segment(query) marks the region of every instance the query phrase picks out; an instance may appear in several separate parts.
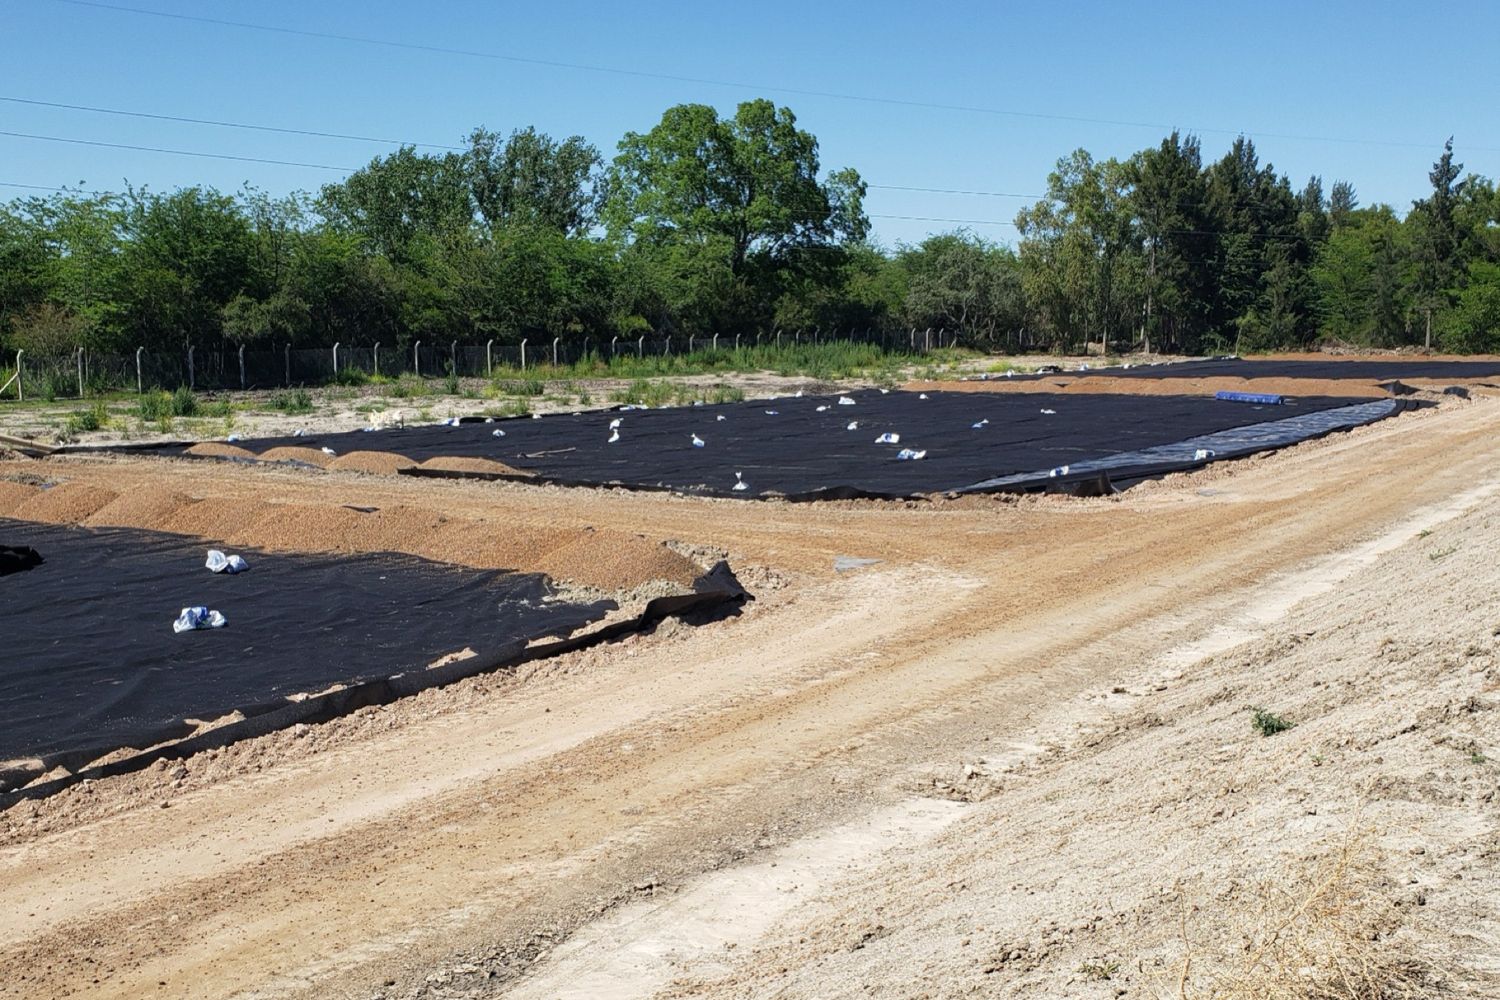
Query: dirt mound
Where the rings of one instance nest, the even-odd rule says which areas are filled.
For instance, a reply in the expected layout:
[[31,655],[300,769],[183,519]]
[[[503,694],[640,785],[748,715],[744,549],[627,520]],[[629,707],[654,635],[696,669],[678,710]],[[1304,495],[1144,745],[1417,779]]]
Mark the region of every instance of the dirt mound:
[[227,458],[234,458],[253,459],[257,457],[253,452],[235,445],[222,442],[200,442],[187,449],[186,454],[197,456]]
[[118,494],[111,490],[81,483],[63,483],[49,489],[37,491],[13,510],[12,515],[20,519],[41,522],[72,524],[79,523],[116,499]]
[[172,512],[157,525],[142,525],[159,530],[199,536],[214,541],[223,542],[264,513],[265,502],[253,499],[207,498],[190,502]]
[[510,476],[533,477],[532,473],[517,469],[500,462],[488,459],[469,457],[438,456],[422,462],[419,468],[455,472],[460,472],[494,474]]
[[355,451],[336,457],[328,464],[328,468],[343,471],[353,471],[386,475],[395,474],[399,469],[414,466],[416,462],[398,453],[379,451]]
[[665,580],[687,586],[701,573],[690,559],[658,543],[653,543],[642,537],[585,528],[576,538],[548,554],[540,562],[549,574],[558,579],[582,579],[585,575],[604,589],[620,589],[637,586],[648,581]]
[[298,446],[279,446],[267,450],[255,457],[262,461],[295,461],[322,467],[328,467],[333,461],[335,457],[316,449]]
[[246,521],[225,539],[231,544],[280,550],[349,552],[354,549],[349,540],[360,520],[368,515],[343,506],[276,504],[262,504],[259,514]]
[[194,502],[190,496],[172,490],[145,488],[124,493],[84,519],[81,523],[93,527],[126,527],[152,529],[169,519],[181,508]]
[[39,492],[39,487],[4,480],[0,480],[0,516],[11,516],[14,511],[33,497]]

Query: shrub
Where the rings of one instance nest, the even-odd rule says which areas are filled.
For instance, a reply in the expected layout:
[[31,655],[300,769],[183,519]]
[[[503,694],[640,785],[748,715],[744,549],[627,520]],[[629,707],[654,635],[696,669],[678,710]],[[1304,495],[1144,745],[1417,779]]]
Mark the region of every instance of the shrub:
[[88,409],[75,411],[68,416],[65,426],[65,433],[70,437],[75,437],[82,433],[96,431],[108,426],[109,422],[109,415],[104,403],[98,402]]
[[269,407],[287,414],[298,414],[312,412],[313,405],[310,393],[305,388],[299,387],[291,390],[283,390],[272,394],[267,402]]
[[334,384],[349,387],[357,387],[365,385],[371,381],[371,377],[361,369],[355,366],[346,366],[335,373],[333,380]]
[[172,397],[164,391],[158,390],[152,390],[140,396],[137,405],[138,414],[143,421],[155,422],[172,416]]
[[198,400],[193,391],[187,387],[183,386],[176,389],[170,396],[170,412],[175,416],[188,417],[198,414]]

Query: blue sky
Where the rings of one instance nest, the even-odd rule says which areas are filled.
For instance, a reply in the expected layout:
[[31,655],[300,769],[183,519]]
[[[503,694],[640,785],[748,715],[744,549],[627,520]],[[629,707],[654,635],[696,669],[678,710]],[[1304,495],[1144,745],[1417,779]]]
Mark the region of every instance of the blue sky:
[[[1402,211],[1427,189],[1426,173],[1450,133],[1468,172],[1500,175],[1500,102],[1496,102],[1494,40],[1500,37],[1500,4],[1212,3],[943,4],[763,2],[753,4],[554,2],[298,3],[281,0],[118,0],[121,6],[744,85],[722,85],[379,46],[164,18],[52,0],[0,0],[0,96],[455,145],[477,124],[501,131],[532,124],[558,137],[581,134],[611,156],[620,134],[648,129],[671,103],[702,101],[729,112],[741,100],[763,95],[793,108],[803,126],[819,137],[824,169],[853,165],[870,184],[1038,194],[1054,161],[1076,147],[1121,157],[1161,139],[1164,125],[1199,131],[1207,158],[1219,157],[1239,130],[1255,139],[1262,158],[1301,184],[1310,173],[1354,182],[1363,205],[1384,200]],[[92,147],[0,135],[0,182],[119,189],[126,181],[160,190],[199,182],[232,191],[247,181],[273,192],[316,188],[341,172]],[[0,131],[353,167],[394,146],[128,118],[0,101]],[[872,189],[866,203],[882,243],[912,242],[957,224],[921,219],[1010,221],[1026,199]],[[977,111],[842,99],[791,90],[991,110]],[[1011,226],[969,225],[988,238],[1013,241]],[[27,192],[0,186],[0,200]]]

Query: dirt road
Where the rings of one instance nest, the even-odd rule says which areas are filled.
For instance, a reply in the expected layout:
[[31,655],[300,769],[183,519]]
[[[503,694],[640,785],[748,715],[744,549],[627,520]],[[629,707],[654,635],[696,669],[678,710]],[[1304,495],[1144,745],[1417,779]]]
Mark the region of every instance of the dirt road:
[[[623,902],[669,891],[700,874],[784,851],[897,809],[965,749],[1025,727],[1035,715],[1165,649],[1206,633],[1250,587],[1366,541],[1414,514],[1500,478],[1500,405],[1482,400],[1413,415],[1111,500],[801,506],[244,469],[144,460],[47,463],[47,474],[124,489],[151,482],[196,494],[429,506],[457,515],[606,528],[726,550],[761,593],[743,615],[690,629],[685,626],[561,660],[522,678],[479,679],[401,705],[177,766],[90,785],[0,815],[0,995],[121,997],[498,995],[547,970],[551,949]],[[832,571],[838,555],[880,560],[850,573]]]

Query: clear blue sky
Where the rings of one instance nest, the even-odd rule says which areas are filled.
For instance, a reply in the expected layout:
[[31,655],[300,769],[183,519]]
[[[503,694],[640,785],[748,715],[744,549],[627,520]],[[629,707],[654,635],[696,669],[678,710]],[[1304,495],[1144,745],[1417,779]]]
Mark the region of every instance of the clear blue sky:
[[[554,0],[550,2],[296,3],[289,0],[118,0],[127,7],[745,85],[720,85],[378,46],[157,17],[51,0],[0,0],[0,96],[454,145],[476,124],[502,131],[531,124],[557,137],[581,134],[610,156],[621,133],[649,128],[671,103],[704,102],[729,112],[738,101],[762,95],[790,106],[819,139],[824,169],[854,165],[871,184],[1035,194],[1057,158],[1080,145],[1100,157],[1126,155],[1163,137],[1161,125],[1199,131],[1207,160],[1220,156],[1238,130],[1255,138],[1261,157],[1300,184],[1311,174],[1354,182],[1363,205],[1384,200],[1402,211],[1427,190],[1426,173],[1450,133],[1468,172],[1500,175],[1500,112],[1495,75],[1500,3],[1459,1],[1437,8],[1417,3],[900,4],[887,2],[617,3]],[[119,189],[125,181],[158,189],[200,183],[234,191],[246,180],[273,192],[316,188],[340,172],[72,145],[0,135],[0,182]],[[0,131],[356,167],[394,146],[128,118],[0,101]],[[866,201],[879,239],[890,246],[955,226],[896,217],[1009,221],[1025,200],[876,189]],[[847,100],[794,90],[1024,112],[1050,118]],[[1009,226],[971,225],[976,233],[1011,242]],[[1149,128],[1065,118],[1149,123]],[[4,186],[0,201],[27,192]]]

